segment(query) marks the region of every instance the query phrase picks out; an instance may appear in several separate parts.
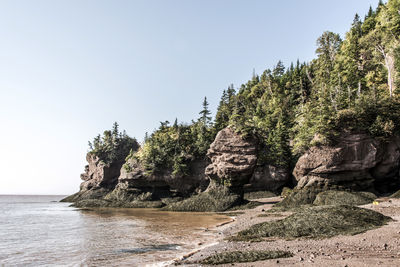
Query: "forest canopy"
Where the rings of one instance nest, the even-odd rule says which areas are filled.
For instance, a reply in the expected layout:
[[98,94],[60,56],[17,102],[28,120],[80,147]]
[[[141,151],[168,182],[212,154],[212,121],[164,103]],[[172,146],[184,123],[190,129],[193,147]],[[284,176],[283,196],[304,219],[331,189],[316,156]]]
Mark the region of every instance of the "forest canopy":
[[[286,68],[280,60],[272,69],[267,69],[260,75],[254,74],[250,80],[236,89],[232,84],[223,92],[213,121],[208,106],[208,100],[204,98],[198,119],[194,120],[189,124],[161,122],[160,127],[144,140],[142,147],[136,153],[134,149],[127,158],[133,158],[140,162],[149,174],[168,169],[175,175],[187,175],[189,163],[196,159],[204,159],[208,148],[218,132],[228,126],[245,137],[249,135],[256,137],[259,142],[258,164],[268,164],[288,168],[298,156],[312,145],[331,144],[342,132],[366,132],[377,138],[386,138],[400,132],[400,100],[399,96],[400,44],[400,0],[389,0],[385,5],[382,1],[375,9],[371,7],[363,19],[357,13],[349,30],[343,38],[337,34],[329,31],[325,32],[317,39],[316,58],[309,63],[297,61]],[[115,135],[112,130],[101,138],[97,136],[91,149],[93,153],[107,153],[114,144],[107,141]],[[129,140],[123,134],[118,140]]]

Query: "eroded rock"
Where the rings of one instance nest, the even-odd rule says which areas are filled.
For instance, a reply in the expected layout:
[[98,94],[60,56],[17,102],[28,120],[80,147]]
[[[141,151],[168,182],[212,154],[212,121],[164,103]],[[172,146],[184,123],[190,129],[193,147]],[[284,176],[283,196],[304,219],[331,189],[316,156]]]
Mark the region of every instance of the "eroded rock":
[[310,148],[304,155],[300,157],[293,172],[293,174],[298,182],[297,188],[313,187],[322,188],[365,190],[371,189],[376,178],[382,179],[386,179],[389,174],[398,172],[399,164],[399,156],[387,156],[385,150],[388,147],[393,150],[399,149],[397,143],[390,142],[386,145],[366,134],[349,134],[341,137],[336,146],[323,146]]
[[252,138],[244,139],[232,129],[228,127],[220,131],[211,145],[206,155],[210,158],[211,162],[206,168],[205,173],[209,178],[214,180],[218,183],[227,185],[229,187],[240,187],[247,183],[252,175],[257,161],[257,151],[256,140]]

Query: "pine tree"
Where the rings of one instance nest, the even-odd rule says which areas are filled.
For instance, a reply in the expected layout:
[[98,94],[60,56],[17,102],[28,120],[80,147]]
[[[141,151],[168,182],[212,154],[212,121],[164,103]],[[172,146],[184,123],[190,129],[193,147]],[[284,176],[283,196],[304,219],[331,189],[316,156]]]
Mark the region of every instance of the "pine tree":
[[119,124],[116,122],[114,122],[112,130],[112,135],[114,139],[117,139],[119,135]]
[[282,61],[279,60],[273,71],[272,75],[275,77],[280,77],[284,74],[285,70],[285,67]]
[[209,109],[209,104],[206,97],[205,97],[202,104],[203,109],[198,113],[202,116],[199,119],[200,122],[203,123],[204,126],[209,126],[211,119],[210,113],[211,115],[211,113]]

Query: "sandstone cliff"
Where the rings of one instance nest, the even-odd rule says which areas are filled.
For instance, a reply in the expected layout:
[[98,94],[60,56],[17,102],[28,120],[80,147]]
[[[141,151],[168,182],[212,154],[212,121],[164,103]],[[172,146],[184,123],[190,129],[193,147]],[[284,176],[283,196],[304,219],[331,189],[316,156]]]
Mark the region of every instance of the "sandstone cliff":
[[346,134],[339,138],[337,145],[333,146],[328,146],[312,147],[303,155],[299,159],[294,169],[293,174],[298,182],[297,188],[313,187],[320,188],[338,188],[358,190],[370,190],[374,188],[374,184],[395,181],[399,174],[400,150],[400,143],[398,137],[394,137],[389,140],[381,140],[375,139],[366,134]]

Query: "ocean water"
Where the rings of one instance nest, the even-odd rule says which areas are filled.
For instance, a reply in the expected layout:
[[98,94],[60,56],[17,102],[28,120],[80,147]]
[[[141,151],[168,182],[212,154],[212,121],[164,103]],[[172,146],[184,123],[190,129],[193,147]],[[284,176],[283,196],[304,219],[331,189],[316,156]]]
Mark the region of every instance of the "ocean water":
[[0,195],[0,266],[161,266],[214,240],[216,232],[207,229],[227,221],[227,217],[213,214],[201,213],[176,213],[159,211],[152,209],[79,209],[68,206],[71,204],[57,202],[64,196],[20,196]]

